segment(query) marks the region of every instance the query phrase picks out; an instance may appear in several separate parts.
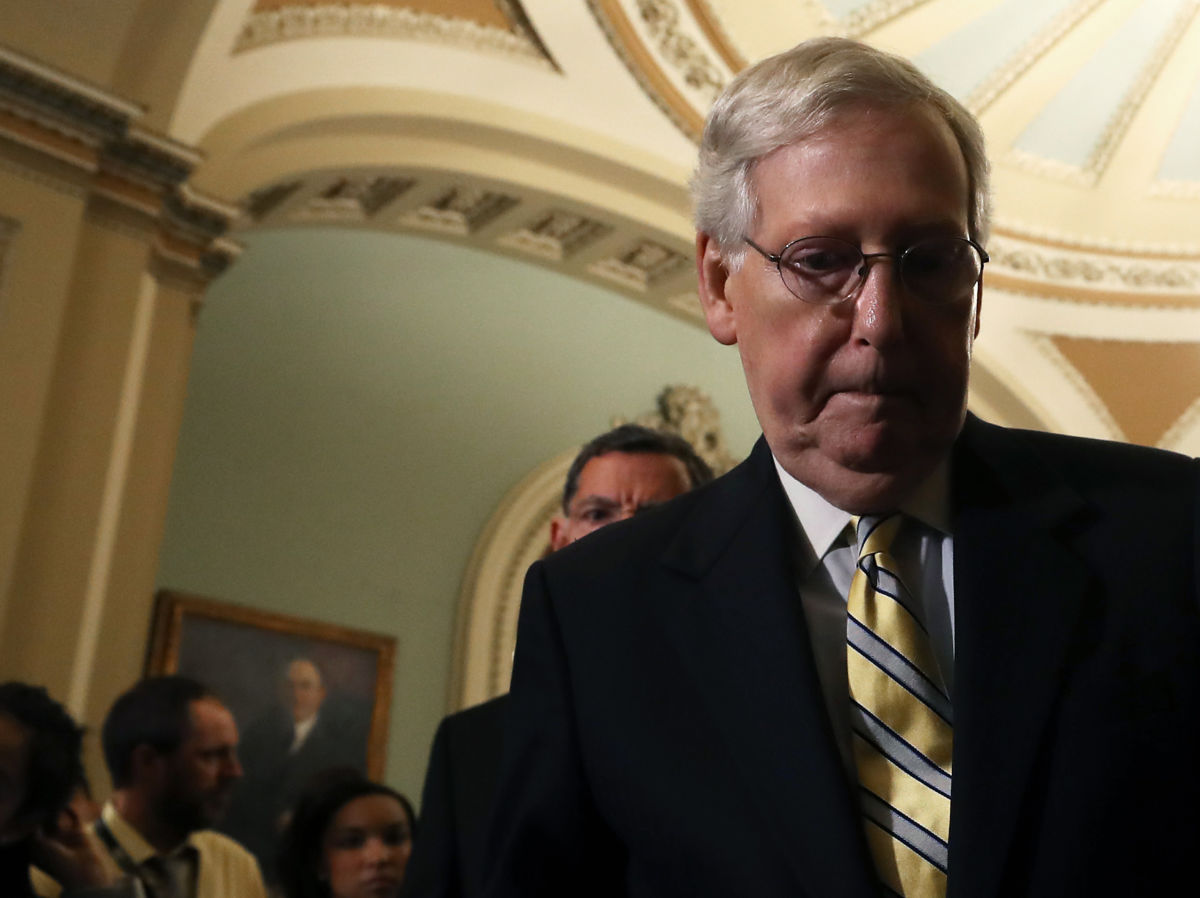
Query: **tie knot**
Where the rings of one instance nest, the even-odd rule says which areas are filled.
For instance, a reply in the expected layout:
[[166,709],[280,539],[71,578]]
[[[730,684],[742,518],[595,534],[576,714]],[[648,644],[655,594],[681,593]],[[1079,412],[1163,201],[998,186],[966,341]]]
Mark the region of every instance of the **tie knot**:
[[903,517],[899,512],[883,516],[869,515],[851,517],[855,530],[858,548],[857,553],[860,560],[889,550],[903,521]]

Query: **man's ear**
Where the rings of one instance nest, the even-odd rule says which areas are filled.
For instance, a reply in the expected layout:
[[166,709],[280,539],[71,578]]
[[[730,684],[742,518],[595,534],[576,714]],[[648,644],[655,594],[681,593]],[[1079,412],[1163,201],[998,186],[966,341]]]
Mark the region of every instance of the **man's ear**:
[[737,342],[736,323],[733,308],[726,293],[729,273],[715,239],[702,232],[696,234],[696,260],[699,294],[709,331],[716,340],[725,345],[731,345]]
[[565,545],[565,529],[567,522],[566,518],[561,515],[556,515],[551,519],[550,526],[550,541],[551,551],[557,551]]

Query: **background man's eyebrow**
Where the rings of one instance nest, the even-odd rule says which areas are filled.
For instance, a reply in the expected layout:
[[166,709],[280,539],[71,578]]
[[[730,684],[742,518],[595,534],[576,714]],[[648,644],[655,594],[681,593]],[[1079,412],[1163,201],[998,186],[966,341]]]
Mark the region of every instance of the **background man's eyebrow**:
[[578,502],[579,508],[588,507],[618,507],[621,503],[617,500],[607,496],[597,495],[590,495],[581,498]]

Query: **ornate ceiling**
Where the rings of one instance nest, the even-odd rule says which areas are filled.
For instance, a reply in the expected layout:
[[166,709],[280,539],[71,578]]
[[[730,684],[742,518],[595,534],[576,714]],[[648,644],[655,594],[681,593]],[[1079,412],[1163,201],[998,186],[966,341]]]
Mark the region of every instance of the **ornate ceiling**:
[[[993,161],[996,214],[973,401],[981,411],[1007,421],[1168,446],[1200,455],[1200,3],[1195,0],[483,0],[401,0],[325,3],[308,0],[202,0],[172,20],[158,3],[112,0],[106,33],[127,25],[107,56],[78,37],[83,20],[61,41],[44,40],[23,15],[19,33],[33,55],[148,105],[146,122],[205,155],[188,182],[193,191],[241,206],[236,230],[327,225],[421,233],[523,259],[607,286],[697,325],[687,188],[696,134],[713,95],[744,64],[816,34],[848,34],[910,57],[975,111],[985,128]],[[74,48],[77,58],[48,58],[59,45]],[[68,0],[84,20],[96,6]]]

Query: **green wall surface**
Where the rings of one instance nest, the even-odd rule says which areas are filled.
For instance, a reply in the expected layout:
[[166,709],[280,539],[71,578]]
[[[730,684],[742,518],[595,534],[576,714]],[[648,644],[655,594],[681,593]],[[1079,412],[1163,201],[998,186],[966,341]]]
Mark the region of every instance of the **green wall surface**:
[[506,491],[537,465],[607,428],[612,417],[649,412],[662,385],[688,383],[707,391],[720,410],[730,450],[740,457],[758,435],[735,349],[719,346],[704,330],[599,288],[512,259],[415,237],[325,228],[256,233],[238,263],[211,288],[201,313],[158,578],[161,587],[396,636],[397,644],[386,780],[418,798],[432,735],[446,708],[455,605],[468,558],[483,526]]

